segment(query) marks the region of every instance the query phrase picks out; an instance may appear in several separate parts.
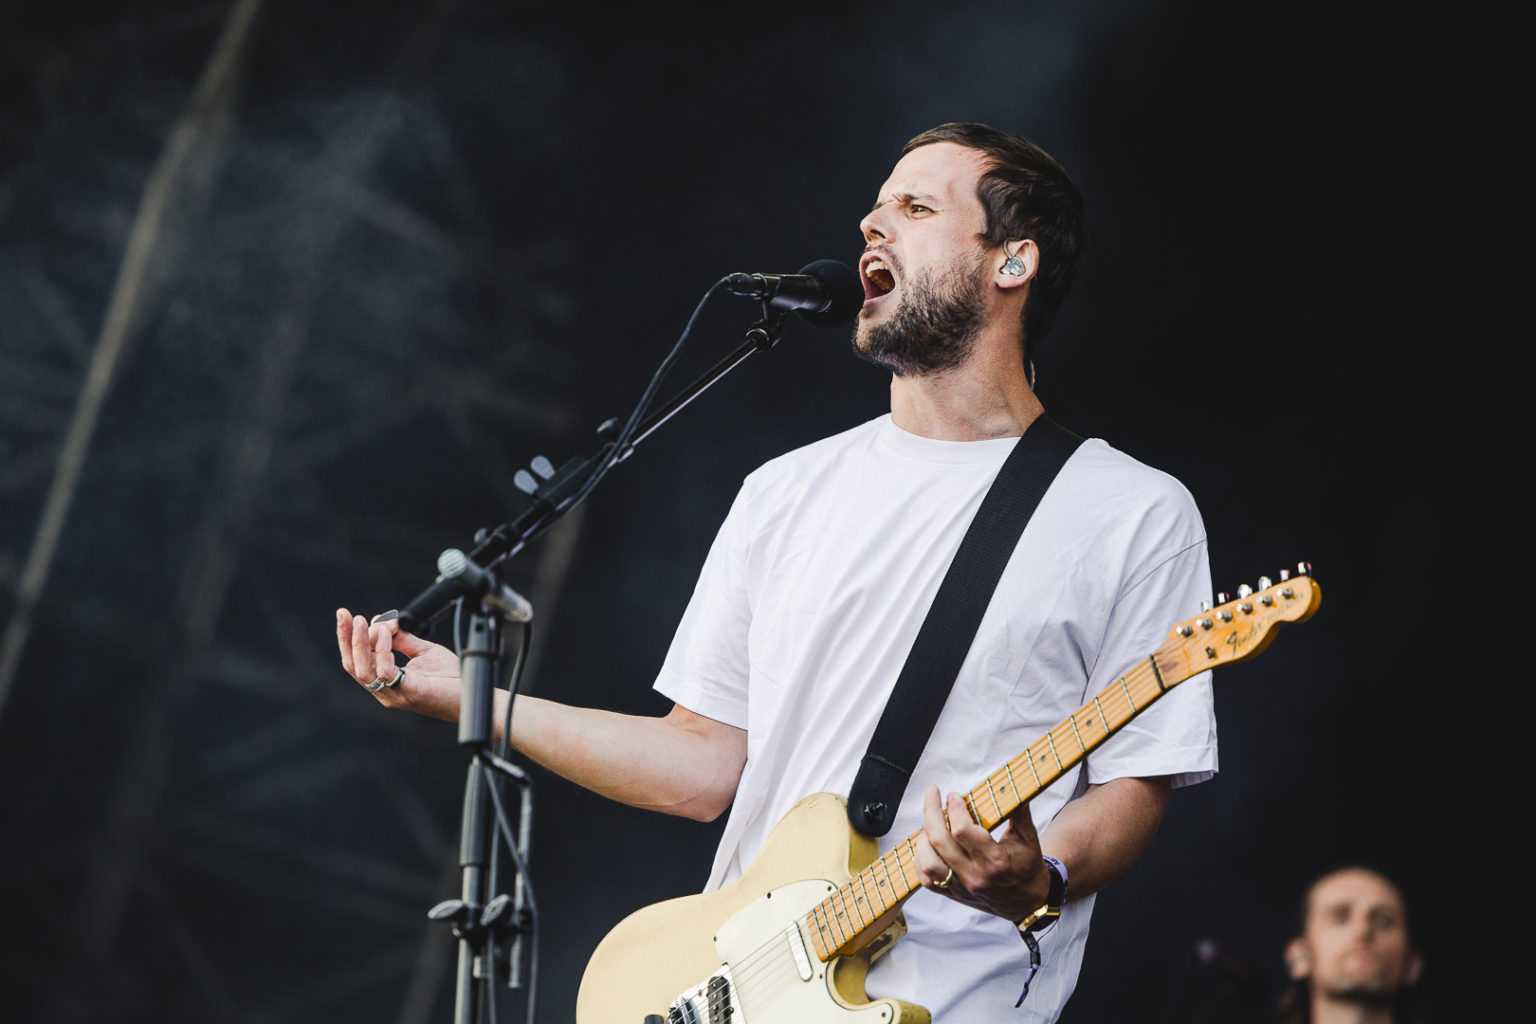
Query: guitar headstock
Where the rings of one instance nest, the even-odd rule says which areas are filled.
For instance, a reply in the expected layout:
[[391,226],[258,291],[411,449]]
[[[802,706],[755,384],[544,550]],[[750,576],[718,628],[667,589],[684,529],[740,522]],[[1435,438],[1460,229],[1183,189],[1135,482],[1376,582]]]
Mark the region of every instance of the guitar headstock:
[[1224,594],[1217,595],[1218,605],[1176,625],[1170,632],[1158,659],[1174,655],[1181,656],[1193,672],[1244,660],[1257,654],[1272,641],[1276,630],[1285,623],[1306,621],[1316,611],[1321,599],[1320,587],[1310,576],[1310,565],[1301,563],[1297,577],[1282,571],[1280,582],[1273,582],[1261,576],[1257,591],[1244,585],[1232,601]]

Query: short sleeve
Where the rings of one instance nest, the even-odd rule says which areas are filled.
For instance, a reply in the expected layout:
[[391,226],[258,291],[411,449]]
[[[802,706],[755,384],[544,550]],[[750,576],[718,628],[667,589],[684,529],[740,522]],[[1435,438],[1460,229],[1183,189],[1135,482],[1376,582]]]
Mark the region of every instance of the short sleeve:
[[[1171,776],[1174,787],[1205,781],[1217,770],[1217,744],[1210,671],[1185,680],[1132,720],[1087,759],[1087,782],[1100,783],[1123,777]],[[1090,677],[1089,695],[1101,693],[1130,667],[1148,658],[1164,641],[1174,623],[1195,614],[1211,594],[1207,550],[1202,531],[1199,540],[1157,562],[1138,579],[1132,580],[1111,611],[1100,655]]]
[[743,729],[747,727],[749,666],[748,645],[751,611],[747,581],[746,521],[749,503],[745,487],[737,496],[730,511],[715,538],[653,688],[668,699],[704,717]]

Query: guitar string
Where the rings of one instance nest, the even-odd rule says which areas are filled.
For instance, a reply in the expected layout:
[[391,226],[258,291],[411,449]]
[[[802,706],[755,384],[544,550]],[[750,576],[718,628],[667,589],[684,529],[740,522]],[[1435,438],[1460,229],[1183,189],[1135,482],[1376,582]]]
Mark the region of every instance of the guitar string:
[[[1149,670],[1144,665],[1125,674],[1119,682],[1144,692],[1139,703],[1129,691],[1122,696],[1132,712],[1112,725],[1105,722],[1102,707],[1091,700],[990,776],[966,797],[975,815],[984,786],[1000,821],[1003,816],[995,787],[1001,785],[1005,792],[1012,791],[1021,806],[1055,780],[1036,787],[1026,796],[1018,792],[1019,788],[1009,772],[1017,762],[1038,774],[1031,761],[1043,761],[1047,752],[1058,762],[1054,775],[1066,771],[1087,754],[1085,749],[1062,760],[1054,744],[1054,732],[1064,727],[1071,728],[1078,746],[1093,749],[1134,717],[1164,692],[1149,676]],[[840,945],[816,919],[815,909],[833,905],[841,898],[845,916],[858,923],[852,935],[857,935],[922,885],[908,877],[908,865],[919,877],[911,848],[913,837],[909,837],[870,863],[850,880],[804,915],[797,916],[793,923],[798,928],[802,921],[819,932],[830,949]],[[766,993],[803,981],[791,951],[786,927],[737,963],[728,967],[738,1000],[757,1001]],[[873,870],[878,865],[889,876],[889,861],[893,859],[904,884],[913,887],[892,902],[869,899],[869,882],[873,882],[876,895],[882,890]],[[1092,706],[1100,712],[1102,736],[1094,736],[1092,747],[1084,743],[1075,718]],[[854,893],[857,882],[864,892],[864,905],[881,907],[866,923],[856,911],[861,901]],[[818,959],[809,947],[806,956]],[[831,921],[836,913],[823,911]],[[1084,721],[1083,727],[1093,729],[1091,723]],[[1044,740],[1046,748],[1037,749]],[[1113,684],[1104,692],[1112,693]]]
[[[1016,801],[1014,809],[1025,804],[1125,724],[1162,694],[1148,666],[1142,665],[1134,668],[1051,730],[970,792],[966,798],[978,822],[983,818],[979,810],[983,796],[991,801],[994,814],[993,828],[1006,818],[996,791],[1012,792]],[[913,887],[892,901],[883,896],[878,900],[865,900],[880,908],[867,923],[855,914],[848,914],[859,923],[853,934],[858,934],[921,885],[908,877],[907,864],[912,863],[913,873],[917,873],[915,861],[899,856],[913,841],[911,836],[862,870],[819,906],[834,906],[838,896],[855,890],[855,882],[862,878],[874,883],[874,892],[880,893],[879,879],[873,868],[884,863],[891,853],[897,854],[895,860],[905,883]],[[1032,762],[1045,763],[1047,753],[1057,762],[1057,768],[1050,772],[1051,778],[1024,794],[1011,773],[1016,764],[1021,772],[1026,765],[1034,777],[1039,775]],[[1124,685],[1127,691],[1119,696],[1129,713],[1112,724],[1106,722],[1102,702],[1106,694],[1113,695],[1117,685]],[[835,912],[827,912],[828,926],[823,926],[813,911],[806,915],[808,926],[816,930],[826,948],[836,948],[843,944],[829,926],[836,917]],[[1060,758],[1052,738],[1062,728],[1072,729],[1073,740],[1081,746],[1078,754]],[[1091,710],[1098,712],[1100,735],[1090,732],[1091,742],[1083,741],[1081,729],[1095,729],[1089,718],[1077,723],[1077,716]],[[842,903],[857,906],[859,901],[845,896]],[[1139,693],[1133,696],[1129,688],[1134,686]],[[867,894],[870,886],[866,883],[862,887]]]
[[[1016,810],[1054,782],[1173,686],[1202,671],[1193,666],[1188,643],[1177,644],[1178,659],[1173,659],[1174,650],[1161,649],[1147,662],[1132,669],[1117,680],[1130,713],[1110,724],[1101,699],[1115,690],[1112,685],[1044,734],[1045,749],[1037,749],[1042,741],[1037,740],[965,796],[973,817],[980,821],[979,803],[984,786],[998,824],[1005,816],[996,790],[1011,791]],[[841,946],[816,917],[819,909],[831,924],[837,915],[824,909],[842,900],[845,915],[859,922],[850,939],[862,932],[922,885],[912,849],[913,837],[909,837],[873,861],[814,908],[791,923],[798,930],[802,921],[830,948]],[[739,1002],[756,1002],[766,991],[777,991],[803,980],[789,944],[788,926],[729,969]],[[889,860],[893,860],[908,891],[889,903],[886,896],[870,899],[868,882],[873,882],[877,897],[881,886],[874,870],[878,865],[890,883]],[[1070,728],[1080,752],[1061,759],[1053,734],[1064,726]],[[1027,796],[1021,793],[1011,771],[1016,763],[1028,767],[1038,783]],[[1092,734],[1092,744],[1085,742],[1079,727],[1095,729],[1091,719],[1076,721],[1091,705],[1098,713],[1098,734]],[[881,907],[866,923],[854,911],[861,901],[853,895],[856,885],[864,892],[865,913],[871,905]],[[1058,765],[1049,782],[1040,779],[1034,761],[1044,764],[1047,751]],[[1159,674],[1159,663],[1164,674],[1176,667],[1183,670],[1175,680]],[[908,861],[920,880],[914,883],[908,875]],[[1142,693],[1140,702],[1131,691],[1132,685]],[[814,955],[814,946],[805,950],[808,957]]]
[[[979,810],[983,796],[991,801],[995,815],[994,827],[1005,818],[997,793],[999,787],[1005,792],[1012,791],[1017,799],[1015,807],[1023,805],[1056,780],[1055,776],[1073,766],[1086,754],[1085,750],[1058,762],[1058,767],[1051,772],[1051,780],[1035,787],[1027,794],[1019,792],[1020,787],[1010,773],[1016,765],[1021,772],[1027,764],[1032,775],[1038,777],[1038,771],[1030,762],[1038,760],[1045,764],[1044,758],[1049,753],[1054,761],[1057,757],[1055,746],[1049,739],[1042,737],[971,791],[966,798],[976,818],[980,820],[982,816]],[[909,848],[914,837],[909,837],[886,854],[879,857],[835,893],[819,905],[825,907],[834,905],[840,895],[853,891],[857,880],[862,878],[874,883],[874,890],[877,894],[881,891],[875,867],[884,864],[891,854],[895,854],[895,862],[904,883],[912,887],[894,899],[865,900],[880,909],[865,922],[852,912],[848,916],[858,922],[855,936],[921,886],[920,876]],[[1123,678],[1125,683],[1141,691],[1142,700],[1138,703],[1128,693],[1121,698],[1128,706],[1129,714],[1109,727],[1101,722],[1102,736],[1093,736],[1092,744],[1081,743],[1090,751],[1161,695],[1147,668],[1141,667],[1129,671]],[[838,916],[832,911],[827,911],[828,926],[823,926],[811,911],[807,916],[809,926],[817,931],[827,949],[836,948],[844,943],[829,926]],[[1102,712],[1102,693],[1085,705],[1047,732],[1047,738],[1062,728],[1073,729],[1074,736],[1080,741],[1082,733],[1073,727],[1077,716],[1091,709]],[[849,898],[845,896],[841,902],[858,906],[858,897]],[[908,864],[920,880],[914,882],[907,871]],[[1093,729],[1087,719],[1081,724],[1083,728]],[[1112,693],[1116,687],[1113,683],[1104,693]],[[870,886],[866,883],[862,887],[867,894]]]

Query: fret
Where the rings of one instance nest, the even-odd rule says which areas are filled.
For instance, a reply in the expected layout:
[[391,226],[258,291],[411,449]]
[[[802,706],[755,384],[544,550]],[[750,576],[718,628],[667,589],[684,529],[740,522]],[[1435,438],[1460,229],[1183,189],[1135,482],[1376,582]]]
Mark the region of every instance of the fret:
[[871,898],[868,885],[869,872],[867,868],[854,877],[850,883],[850,887],[856,886],[859,894],[856,898],[856,902],[860,904],[863,913],[868,914],[868,921],[860,920],[861,928],[877,919],[881,911],[874,909],[880,905],[879,901]]
[[[1260,646],[1250,634],[1233,634],[1229,650],[1187,646],[1170,634],[1169,645],[1137,664],[1104,689],[961,797],[973,820],[989,829],[1062,777],[1070,765],[1080,764],[1090,752],[1174,686],[1207,667],[1252,656]],[[807,947],[828,964],[890,917],[905,899],[926,883],[914,852],[924,833],[919,830],[871,861],[811,909],[802,920],[809,936]],[[1312,599],[1283,617],[1285,621],[1305,621],[1317,604],[1317,595],[1309,579],[1303,578]],[[1055,740],[1055,730],[1066,727],[1079,747],[1079,753],[1064,758]],[[1110,713],[1107,703],[1117,685],[1127,710]],[[1017,760],[1028,766],[1032,787],[1021,787],[1014,765]],[[1259,621],[1265,613],[1241,604],[1235,606]],[[991,810],[984,815],[980,809],[984,798],[990,800]],[[1277,605],[1278,597],[1263,603],[1265,608]],[[1290,590],[1280,590],[1279,595],[1291,601]],[[1179,637],[1193,625],[1176,628]],[[1201,649],[1208,660],[1198,660]]]
[[1109,722],[1107,717],[1100,702],[1099,696],[1096,695],[1093,699],[1094,706],[1098,711],[1101,729],[1107,735],[1110,730]]
[[1033,757],[1031,756],[1026,761],[1030,768],[1035,780],[1037,791],[1044,788],[1041,780],[1033,762]]
[[835,934],[839,939],[839,946],[845,943],[858,932],[849,926],[851,915],[848,910],[843,890],[839,889],[829,899],[831,910],[831,919],[838,926]]
[[1047,741],[1051,752],[1057,763],[1059,771],[1064,771],[1065,767],[1055,747],[1052,735],[1049,730],[1044,736]]
[[898,865],[901,869],[904,881],[909,885],[915,888],[920,885],[921,875],[916,868],[913,844],[913,837],[909,837],[896,847]]
[[886,878],[886,883],[890,893],[890,902],[892,906],[906,894],[899,891],[899,887],[891,880],[889,858],[890,860],[890,853],[878,859],[881,865]]
[[1013,776],[1011,769],[1011,762],[1005,762],[1003,769],[1008,778],[1009,784],[1014,794],[1013,799],[1019,803],[1024,802],[1023,794],[1020,791],[1016,781]]
[[990,776],[984,781],[993,804],[995,818],[1000,820],[1003,816],[1001,809],[1001,805],[999,801]]
[[863,884],[869,901],[873,919],[878,919],[889,907],[886,897],[880,890],[878,878],[877,862],[873,862],[860,873],[864,880]]
[[818,955],[823,957],[841,944],[836,940],[837,936],[831,920],[825,899],[815,907],[812,912],[816,920],[815,932],[819,942],[824,948]]
[[861,876],[856,874],[843,889],[845,902],[853,908],[855,925],[854,934],[862,932],[874,919],[874,915],[870,914],[867,895],[862,893]]

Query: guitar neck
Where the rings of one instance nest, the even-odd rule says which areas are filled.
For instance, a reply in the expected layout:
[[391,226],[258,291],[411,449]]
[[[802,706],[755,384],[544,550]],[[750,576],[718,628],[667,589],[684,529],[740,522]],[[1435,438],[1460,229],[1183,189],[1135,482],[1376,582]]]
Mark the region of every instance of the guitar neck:
[[[1302,575],[1292,579],[1284,572],[1278,585],[1261,576],[1258,593],[1243,586],[1237,600],[1224,603],[1174,627],[1163,646],[966,794],[965,803],[972,820],[991,831],[1175,685],[1209,668],[1249,659],[1267,647],[1281,624],[1307,620],[1317,609],[1322,594],[1302,562]],[[922,885],[913,850],[920,830],[880,857],[815,907],[802,921],[818,958],[824,962],[861,949],[890,922],[901,903]]]
[[[963,799],[973,821],[990,831],[1059,778],[1134,717],[1178,683],[1203,670],[1204,666],[1192,666],[1185,650],[1165,647],[1116,681],[967,793]],[[803,920],[818,958],[824,961],[858,950],[886,926],[887,920],[905,899],[921,887],[922,878],[915,859],[914,848],[920,829],[885,853],[813,909]]]

